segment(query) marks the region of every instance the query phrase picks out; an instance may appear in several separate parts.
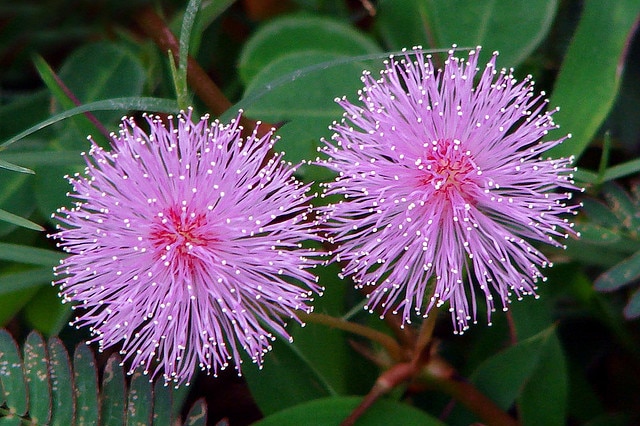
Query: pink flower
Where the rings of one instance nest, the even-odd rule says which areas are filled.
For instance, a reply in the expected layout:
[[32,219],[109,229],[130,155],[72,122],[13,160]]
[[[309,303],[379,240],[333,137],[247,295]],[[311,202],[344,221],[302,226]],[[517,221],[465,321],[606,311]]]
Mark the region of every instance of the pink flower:
[[166,380],[181,384],[190,380],[196,366],[215,374],[232,362],[240,372],[240,347],[260,366],[275,334],[289,339],[283,318],[296,318],[295,310],[311,311],[312,293],[321,291],[316,278],[310,271],[318,262],[312,249],[303,247],[304,240],[316,239],[310,222],[305,219],[310,209],[308,189],[293,178],[294,169],[284,162],[281,155],[269,158],[275,139],[271,134],[241,138],[238,119],[225,126],[217,122],[208,125],[208,116],[196,123],[192,122],[190,110],[165,126],[159,117],[145,116],[150,132],[146,132],[131,119],[123,119],[120,131],[112,137],[112,151],[108,152],[93,143],[86,160],[86,175],[70,178],[76,203],[72,210],[61,208],[55,216],[62,224],[54,237],[69,255],[55,271],[63,276],[58,282],[65,301],[78,303],[81,313],[72,324],[89,327],[102,349],[121,343],[125,361],[131,362],[131,371],[140,366],[154,375],[162,368]]
[[542,153],[565,140],[541,141],[548,131],[557,128],[552,119],[553,111],[544,112],[547,102],[539,95],[534,95],[530,76],[518,83],[510,71],[494,69],[497,52],[478,76],[478,49],[470,52],[467,62],[455,57],[451,50],[442,70],[435,70],[430,57],[418,49],[399,58],[390,57],[378,80],[365,71],[362,78],[365,87],[358,93],[362,106],[353,104],[344,98],[336,100],[346,111],[341,122],[333,125],[334,135],[323,150],[330,158],[323,164],[339,173],[335,181],[327,184],[325,195],[342,195],[345,200],[325,208],[328,230],[338,247],[334,252],[336,261],[344,262],[343,275],[351,276],[358,287],[371,286],[367,308],[402,314],[403,322],[410,323],[412,312],[426,317],[433,307],[448,303],[456,333],[466,331],[470,320],[476,321],[478,293],[485,296],[489,322],[496,294],[505,310],[512,297],[535,294],[536,282],[543,277],[539,269],[551,265],[543,254],[528,241],[541,241],[560,247],[555,238],[565,238],[574,231],[564,214],[574,212],[576,207],[565,202],[572,197],[566,190],[573,189],[571,159],[544,159]]

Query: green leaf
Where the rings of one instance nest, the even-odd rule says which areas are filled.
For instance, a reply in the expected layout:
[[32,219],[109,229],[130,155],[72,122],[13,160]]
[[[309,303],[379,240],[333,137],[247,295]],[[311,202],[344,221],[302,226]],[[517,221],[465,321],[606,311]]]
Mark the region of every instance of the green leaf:
[[632,229],[634,227],[634,223],[633,219],[636,213],[636,208],[632,199],[628,193],[623,190],[621,186],[613,182],[606,185],[603,189],[603,194],[609,205],[611,212],[615,215],[618,220],[618,223],[628,229]]
[[[34,56],[34,63],[41,78],[58,103],[62,106],[63,109],[69,109],[77,106],[65,91],[68,89],[43,58],[39,56]],[[78,127],[80,133],[88,135],[96,131],[96,126],[88,119],[85,112],[85,117],[78,117],[73,121]]]
[[46,90],[40,90],[28,95],[15,98],[10,103],[0,106],[0,141],[15,134],[15,129],[20,129],[29,127],[49,116],[50,112],[49,95]]
[[51,267],[31,269],[24,271],[7,273],[0,275],[0,296],[19,291],[31,289],[45,285],[50,284],[53,274]]
[[[326,129],[333,121],[341,116],[342,110],[334,101],[335,97],[350,94],[355,97],[357,91],[361,86],[360,75],[365,66],[363,62],[359,62],[351,58],[332,53],[309,50],[284,55],[272,62],[255,77],[247,89],[245,98],[242,106],[248,115],[272,122],[287,122],[277,133],[281,138],[275,149],[286,151],[286,160],[296,163],[316,156],[321,136],[329,137],[331,133]],[[291,79],[279,84],[282,80],[283,76],[291,76]],[[291,96],[291,93],[304,93],[304,96]]]
[[125,417],[125,403],[126,387],[123,368],[120,364],[122,361],[118,355],[114,354],[109,357],[105,365],[103,373],[101,406],[100,411],[100,421],[103,426],[123,426]]
[[[335,426],[341,423],[360,403],[362,399],[358,397],[330,397],[316,400],[295,406],[268,416],[254,424],[254,426],[294,426],[303,425],[326,426]],[[406,426],[440,426],[444,423],[413,407],[395,401],[385,400],[379,400],[372,407],[368,409],[358,421],[356,425],[367,426],[385,426],[399,424]]]
[[587,242],[598,245],[607,245],[619,242],[621,238],[620,234],[616,232],[591,223],[576,223],[575,230],[580,233],[580,241]]
[[193,55],[199,49],[205,29],[210,25],[226,10],[236,1],[234,0],[218,0],[211,2],[205,2],[205,4],[201,6],[200,10],[196,18],[189,46],[189,50]]
[[14,289],[11,291],[3,291],[1,280],[11,275],[11,273],[0,276],[0,295],[3,295],[0,298],[0,328],[13,319],[18,312],[30,301],[37,292],[38,288],[30,287],[23,289]]
[[70,164],[77,163],[81,161],[78,151],[47,151],[39,150],[30,152],[26,151],[20,152],[6,152],[2,154],[2,157],[13,162],[17,162],[31,166],[65,166]]
[[177,74],[174,77],[174,81],[178,103],[181,109],[187,109],[189,101],[188,98],[187,73],[187,66],[189,51],[189,45],[193,27],[196,16],[201,4],[201,0],[190,0],[183,17],[179,43],[179,57]]
[[87,345],[83,344],[79,344],[76,348],[74,355],[73,361],[74,393],[76,401],[76,421],[81,424],[90,426],[98,424],[99,415],[97,373],[94,355]]
[[0,220],[8,222],[13,224],[19,226],[37,231],[44,231],[45,229],[41,226],[29,220],[17,215],[11,213],[6,211],[7,210],[0,209]]
[[172,406],[173,403],[172,387],[166,384],[162,378],[157,380],[154,386],[153,397],[153,426],[169,426],[173,425]]
[[153,410],[152,387],[148,377],[140,371],[135,371],[132,376],[127,405],[127,426],[145,426],[151,424],[152,414]]
[[362,55],[369,53],[380,53],[382,49],[370,39],[350,26],[331,18],[306,16],[288,16],[283,18],[274,19],[259,29],[245,45],[241,53],[238,66],[240,75],[245,84],[249,84],[264,67],[285,55],[289,55],[301,51],[307,51],[312,50],[329,54],[348,56]]
[[554,121],[560,125],[563,132],[571,133],[572,137],[550,151],[549,156],[560,157],[573,155],[579,157],[591,141],[610,111],[618,92],[628,48],[640,11],[640,3],[636,0],[623,0],[612,2],[605,2],[598,0],[589,0],[584,2],[581,18],[557,78],[550,105],[562,107],[561,111],[554,115]]
[[[24,363],[20,356],[20,352],[15,341],[7,331],[0,329],[0,424],[10,424],[53,425],[58,426],[99,424],[104,426],[124,424],[126,408],[128,414],[127,425],[150,425],[155,403],[156,413],[162,416],[154,425],[173,425],[171,389],[163,387],[164,379],[159,379],[155,385],[156,392],[153,396],[151,382],[141,373],[137,371],[132,379],[131,390],[127,392],[120,356],[114,355],[107,360],[103,374],[102,391],[98,394],[97,374],[93,352],[84,344],[77,345],[72,368],[68,352],[58,337],[51,337],[47,345],[40,334],[33,332],[29,335],[23,347]],[[193,410],[187,424],[203,424],[206,419],[206,405],[201,400]]]
[[616,228],[620,226],[620,222],[616,216],[605,204],[590,198],[586,198],[582,200],[583,206],[582,210],[592,222],[606,228]]
[[36,174],[33,170],[11,163],[3,159],[0,159],[0,168],[6,169],[6,170],[29,174]]
[[[67,195],[72,188],[65,176],[73,176],[77,173],[81,173],[84,167],[82,163],[82,157],[78,154],[76,165],[63,166],[59,167],[49,167],[39,170],[34,180],[35,199],[40,214],[52,224],[57,224],[56,219],[52,217],[52,213],[56,212],[60,207],[72,208],[75,200]],[[87,149],[89,144],[87,141]]]
[[640,172],[640,159],[635,159],[624,163],[618,164],[609,168],[606,170],[602,179],[603,182],[619,179]]
[[558,5],[558,0],[456,0],[406,0],[402,1],[386,0],[378,4],[377,24],[381,34],[387,45],[394,49],[418,45],[429,46],[435,48],[449,47],[453,44],[463,47],[474,48],[479,45],[484,47],[486,58],[497,49],[500,53],[500,62],[508,67],[515,66],[529,56],[545,37],[550,28],[556,13]]
[[630,320],[638,318],[640,315],[640,288],[637,288],[631,295],[628,302],[623,311],[625,318]]
[[568,384],[566,361],[558,338],[554,332],[544,345],[537,365],[527,381],[518,398],[518,410],[521,422],[524,426],[549,425],[566,425],[567,410]]
[[58,295],[59,289],[53,286],[42,286],[39,290],[28,304],[24,308],[22,313],[26,321],[33,329],[37,330],[47,336],[57,335],[67,324],[72,311],[70,304],[62,304]]
[[206,426],[207,422],[207,413],[206,402],[202,399],[198,399],[193,405],[189,411],[185,420],[184,425],[187,426]]
[[19,415],[24,415],[28,409],[28,394],[23,364],[16,342],[6,330],[0,328],[0,405],[6,405],[11,413]]
[[52,406],[51,395],[51,387],[50,378],[48,372],[48,359],[45,342],[40,334],[36,332],[31,332],[28,336],[23,346],[24,358],[25,376],[29,394],[29,417],[34,424],[50,424],[50,419]]
[[[7,173],[0,171],[0,188],[3,188],[0,192],[0,208],[6,210],[10,210],[13,215],[20,217],[27,217],[34,211],[33,194],[31,186],[31,181],[34,177],[24,174]],[[0,235],[5,235],[16,229],[16,224],[5,222],[0,222]]]
[[0,243],[0,259],[6,261],[52,267],[59,264],[60,260],[64,258],[65,254],[61,252],[52,250],[38,248],[30,246],[6,243]]
[[535,371],[539,363],[545,347],[553,334],[556,327],[552,326],[535,335],[516,344],[504,350],[484,361],[470,377],[471,382],[477,386],[480,391],[490,398],[501,408],[506,410],[512,405],[529,379]]
[[[328,382],[304,356],[294,344],[278,339],[273,344],[273,350],[265,356],[264,367],[260,370],[249,362],[245,361],[242,371],[255,401],[265,416],[294,405],[307,401],[323,397],[338,395]],[[274,389],[279,389],[275,393]]]
[[[142,92],[145,76],[144,68],[139,58],[123,43],[101,41],[95,43],[87,44],[77,49],[66,59],[59,72],[59,77],[80,102],[84,103],[127,96],[139,96]],[[123,113],[102,111],[104,112],[94,114],[100,123],[109,123],[119,119]],[[91,84],[87,84],[87,76],[91,76]]]
[[75,116],[90,111],[139,111],[173,113],[177,113],[179,109],[175,100],[168,99],[141,97],[126,97],[124,98],[117,98],[98,101],[88,103],[57,114],[31,127],[9,139],[0,145],[0,151],[4,150],[14,143],[36,132],[61,121],[67,118]]
[[594,288],[598,291],[603,291],[607,292],[616,290],[632,282],[640,277],[640,252],[635,253],[635,254],[614,266],[614,267],[603,273],[594,281]]
[[52,401],[52,426],[67,426],[73,424],[75,411],[74,385],[71,371],[72,369],[69,354],[59,338],[53,337],[48,341],[49,357],[49,371],[51,379]]

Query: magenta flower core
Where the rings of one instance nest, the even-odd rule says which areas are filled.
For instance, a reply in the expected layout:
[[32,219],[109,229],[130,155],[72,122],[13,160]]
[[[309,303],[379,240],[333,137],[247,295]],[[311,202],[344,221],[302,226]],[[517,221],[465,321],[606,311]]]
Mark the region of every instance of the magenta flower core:
[[344,262],[343,275],[351,276],[358,287],[369,286],[367,309],[401,314],[404,322],[409,323],[413,313],[426,317],[432,308],[448,302],[456,334],[465,331],[477,315],[477,293],[485,296],[489,324],[496,294],[505,310],[511,298],[535,293],[537,281],[543,277],[539,269],[549,266],[548,259],[527,241],[538,240],[560,247],[555,238],[565,238],[574,231],[565,214],[574,212],[576,206],[566,204],[573,189],[571,159],[544,159],[542,153],[565,140],[541,141],[548,131],[557,128],[552,119],[555,110],[545,112],[544,93],[535,96],[530,76],[518,83],[510,71],[495,69],[496,53],[480,74],[477,66],[479,49],[470,52],[467,61],[455,57],[452,49],[441,70],[435,69],[430,56],[417,49],[398,58],[391,56],[378,80],[365,71],[362,78],[365,87],[358,93],[362,105],[353,104],[344,98],[336,100],[346,111],[341,122],[332,124],[334,135],[322,150],[329,158],[323,164],[339,173],[335,181],[326,184],[325,195],[342,195],[344,200],[326,207],[327,229],[336,246],[334,260]]
[[282,155],[270,156],[275,139],[272,135],[241,137],[238,119],[225,126],[215,121],[210,125],[206,117],[194,124],[189,112],[170,120],[167,128],[158,117],[146,116],[147,132],[130,119],[123,119],[119,133],[112,136],[112,151],[107,152],[94,143],[85,158],[87,163],[85,175],[71,178],[75,208],[58,210],[59,232],[53,236],[70,255],[56,268],[62,297],[83,310],[72,324],[90,327],[102,349],[121,343],[125,361],[130,361],[132,371],[139,366],[154,376],[162,369],[166,381],[189,383],[196,366],[215,375],[232,361],[240,372],[240,347],[260,366],[275,334],[288,338],[283,319],[296,318],[295,310],[311,312],[312,293],[322,291],[310,270],[319,262],[313,250],[303,245],[303,241],[316,239],[312,223],[306,219],[311,208],[308,188],[293,178],[294,168],[282,160]]

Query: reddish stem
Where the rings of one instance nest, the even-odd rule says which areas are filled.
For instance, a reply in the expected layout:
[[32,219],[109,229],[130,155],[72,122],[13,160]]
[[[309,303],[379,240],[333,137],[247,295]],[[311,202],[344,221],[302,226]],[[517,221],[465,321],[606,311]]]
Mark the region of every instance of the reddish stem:
[[[214,115],[219,116],[232,107],[232,104],[208,75],[204,69],[189,55],[187,62],[187,80],[191,88],[206,105]],[[171,52],[176,63],[179,63],[179,42],[163,20],[152,7],[146,7],[139,12],[136,16],[136,21],[147,35],[164,51]],[[257,122],[249,119],[243,116],[240,122],[249,134],[256,127]],[[273,126],[263,122],[258,129],[257,136],[261,137],[268,133]]]

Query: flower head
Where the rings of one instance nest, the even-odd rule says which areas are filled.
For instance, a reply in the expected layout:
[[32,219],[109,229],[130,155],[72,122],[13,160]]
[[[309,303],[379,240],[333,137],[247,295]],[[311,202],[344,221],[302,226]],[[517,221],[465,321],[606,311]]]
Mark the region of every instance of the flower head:
[[215,374],[232,362],[240,369],[240,347],[259,365],[274,338],[272,332],[289,339],[283,318],[296,318],[295,310],[311,311],[312,293],[321,291],[310,269],[317,263],[313,250],[302,246],[304,240],[314,239],[312,224],[305,219],[310,208],[307,188],[293,178],[294,168],[282,161],[281,154],[268,159],[275,140],[270,133],[262,137],[254,133],[243,140],[237,119],[226,125],[215,122],[210,125],[206,117],[194,124],[189,111],[164,125],[159,117],[146,116],[148,134],[131,119],[123,119],[119,133],[112,135],[112,149],[109,153],[93,143],[86,159],[86,175],[70,178],[76,203],[73,209],[60,209],[55,217],[62,223],[54,237],[69,255],[55,271],[63,277],[58,281],[64,301],[77,302],[82,311],[72,324],[90,327],[102,349],[122,342],[122,355],[131,362],[131,371],[140,366],[154,374],[163,369],[165,380],[180,383],[189,381],[196,366]]
[[329,158],[322,163],[339,173],[335,181],[326,184],[326,195],[342,195],[346,200],[326,207],[327,226],[337,247],[334,259],[344,262],[343,274],[351,276],[359,287],[370,286],[368,307],[401,314],[404,322],[410,322],[413,311],[425,317],[433,307],[448,303],[456,332],[463,332],[477,315],[477,293],[485,296],[489,322],[496,294],[505,310],[511,298],[535,293],[537,280],[543,277],[539,269],[550,265],[548,261],[529,241],[536,240],[559,246],[556,238],[567,238],[572,226],[563,215],[574,211],[575,206],[567,205],[568,189],[573,189],[571,159],[544,159],[542,153],[565,140],[541,141],[548,131],[557,128],[552,119],[553,110],[545,112],[544,93],[535,96],[530,76],[518,83],[510,71],[495,69],[496,53],[478,76],[478,49],[470,52],[467,61],[455,57],[452,49],[441,70],[435,69],[430,56],[417,49],[398,58],[390,57],[378,80],[365,71],[362,78],[365,87],[359,92],[362,106],[350,103],[346,98],[336,100],[346,111],[341,122],[333,124],[334,135],[323,149]]

